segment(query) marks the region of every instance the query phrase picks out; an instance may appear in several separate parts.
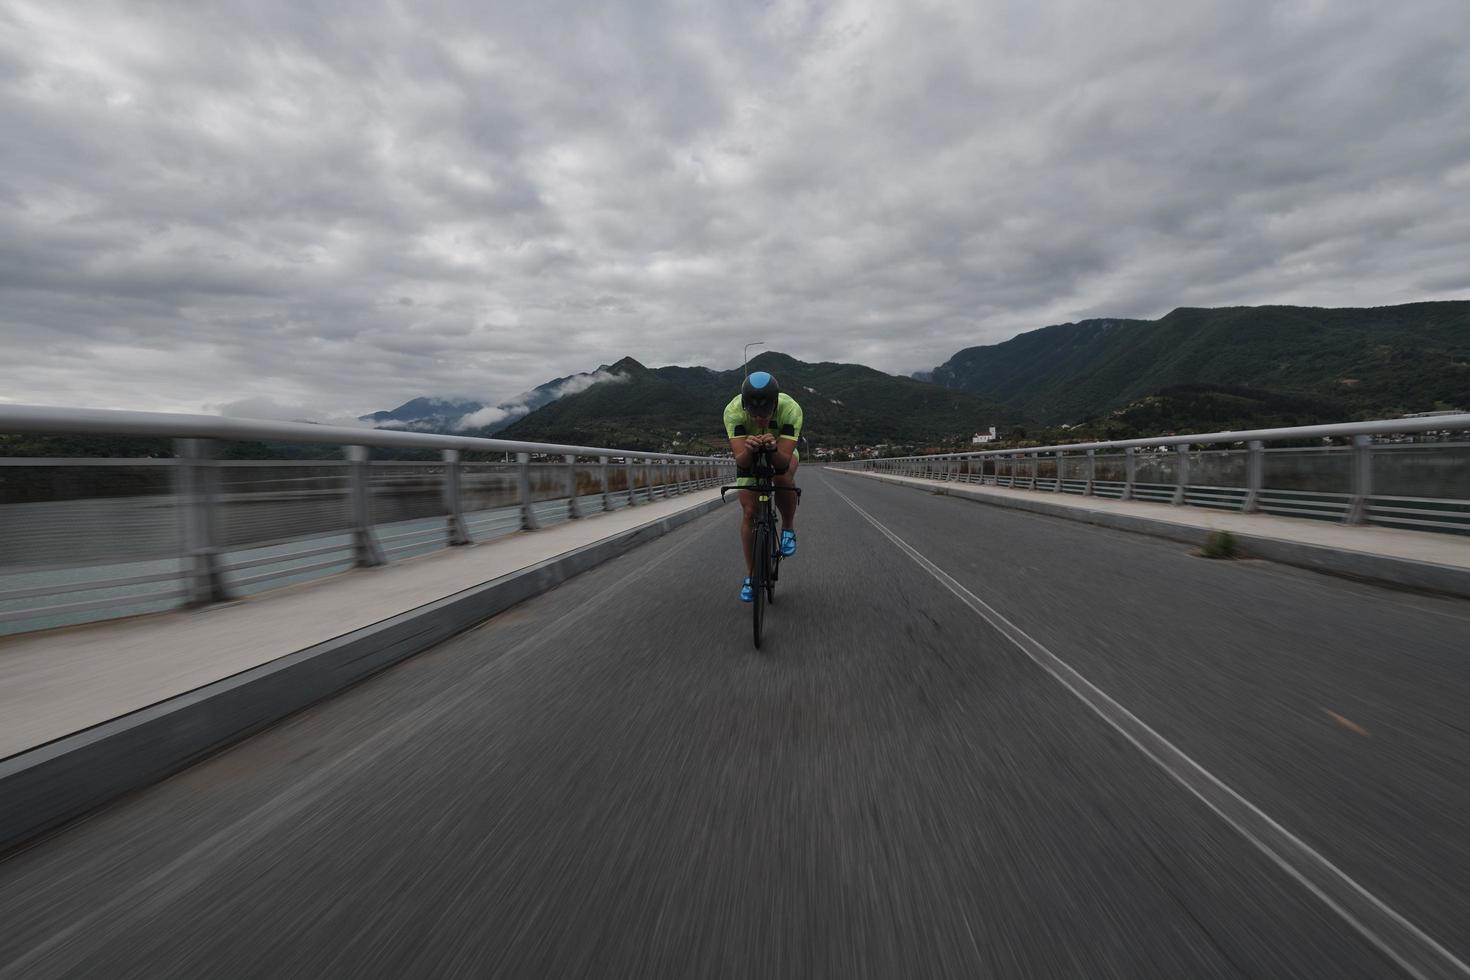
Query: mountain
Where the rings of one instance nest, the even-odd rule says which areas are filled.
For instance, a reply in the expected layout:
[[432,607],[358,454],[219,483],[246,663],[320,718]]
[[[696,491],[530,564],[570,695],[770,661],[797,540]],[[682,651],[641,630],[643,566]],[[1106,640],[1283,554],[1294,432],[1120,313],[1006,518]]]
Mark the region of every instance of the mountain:
[[442,431],[450,429],[464,416],[480,411],[486,407],[480,402],[448,400],[430,397],[417,397],[391,410],[377,412],[359,417],[359,421],[372,423],[376,427],[390,427]]
[[1122,438],[1139,437],[1172,432],[1202,432],[1235,431],[1252,428],[1275,428],[1340,422],[1350,416],[1343,402],[1307,396],[1210,385],[1181,385],[1171,387],[1133,402],[1108,416],[1105,423],[1127,433]]
[[393,410],[376,412],[358,419],[380,428],[400,428],[422,431],[453,433],[469,429],[482,436],[497,433],[526,415],[570,393],[579,392],[604,381],[620,381],[604,367],[595,372],[575,374],[551,380],[498,405],[490,406],[474,401],[460,401],[427,397],[415,398]]
[[[805,432],[813,446],[895,443],[910,445],[958,441],[989,425],[1006,425],[1022,420],[1018,413],[975,395],[888,374],[860,365],[826,362],[810,364],[776,352],[765,352],[750,360],[750,370],[768,370],[803,407]],[[721,372],[702,367],[648,367],[629,357],[598,370],[626,379],[616,384],[600,384],[564,397],[524,417],[500,433],[504,438],[653,449],[671,445],[722,449],[727,446],[720,416],[726,403],[738,392],[745,373],[740,369]]]
[[999,344],[963,349],[933,371],[933,383],[1010,404],[1021,414],[1049,423],[1069,422],[1115,410],[1178,386],[1203,386],[1310,398],[1316,406],[1339,405],[1345,416],[1389,416],[1447,406],[1470,409],[1470,301],[1450,301],[1365,309],[1274,306],[1213,309],[1179,308],[1158,320],[1097,319],[1040,328]]

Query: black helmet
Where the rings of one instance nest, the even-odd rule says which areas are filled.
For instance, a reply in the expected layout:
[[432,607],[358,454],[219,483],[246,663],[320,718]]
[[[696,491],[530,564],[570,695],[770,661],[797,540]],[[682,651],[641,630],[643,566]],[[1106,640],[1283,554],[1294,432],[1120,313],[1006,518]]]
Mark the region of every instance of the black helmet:
[[767,372],[759,371],[748,375],[743,383],[741,393],[741,405],[749,415],[765,418],[774,415],[778,402],[780,390],[776,379]]

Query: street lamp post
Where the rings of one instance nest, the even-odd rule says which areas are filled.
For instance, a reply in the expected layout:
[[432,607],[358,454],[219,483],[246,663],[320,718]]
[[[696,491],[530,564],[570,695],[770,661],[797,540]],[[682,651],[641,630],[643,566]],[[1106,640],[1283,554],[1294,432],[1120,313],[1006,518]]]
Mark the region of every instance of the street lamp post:
[[748,350],[750,346],[764,345],[766,342],[760,341],[747,343],[743,349],[743,362],[747,379],[749,375],[748,366]]

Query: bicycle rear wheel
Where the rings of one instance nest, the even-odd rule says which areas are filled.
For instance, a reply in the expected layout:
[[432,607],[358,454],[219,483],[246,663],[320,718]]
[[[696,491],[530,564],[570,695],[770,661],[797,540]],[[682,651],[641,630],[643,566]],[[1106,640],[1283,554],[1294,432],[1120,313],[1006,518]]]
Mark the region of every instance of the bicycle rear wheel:
[[766,596],[766,582],[769,545],[768,539],[769,535],[768,529],[761,523],[754,530],[752,572],[753,602],[753,622],[754,642],[757,649],[761,646]]

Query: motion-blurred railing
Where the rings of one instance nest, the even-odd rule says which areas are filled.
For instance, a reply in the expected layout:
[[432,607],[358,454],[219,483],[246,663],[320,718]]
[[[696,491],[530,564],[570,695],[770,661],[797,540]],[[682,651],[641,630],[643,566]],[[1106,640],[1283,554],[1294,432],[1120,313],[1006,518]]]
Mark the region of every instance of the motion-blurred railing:
[[1131,440],[862,460],[834,465],[843,468],[982,485],[1194,506],[1470,535],[1470,414],[1454,414],[1298,427],[1166,436]]
[[[0,635],[231,599],[329,574],[492,538],[718,485],[734,468],[730,459],[386,430],[203,416],[0,405],[0,433],[172,438],[171,458],[0,457]],[[224,459],[218,445],[241,441],[342,447],[337,459]],[[416,461],[372,459],[373,448],[437,451],[440,458]],[[466,459],[463,454],[504,456],[501,460]]]

